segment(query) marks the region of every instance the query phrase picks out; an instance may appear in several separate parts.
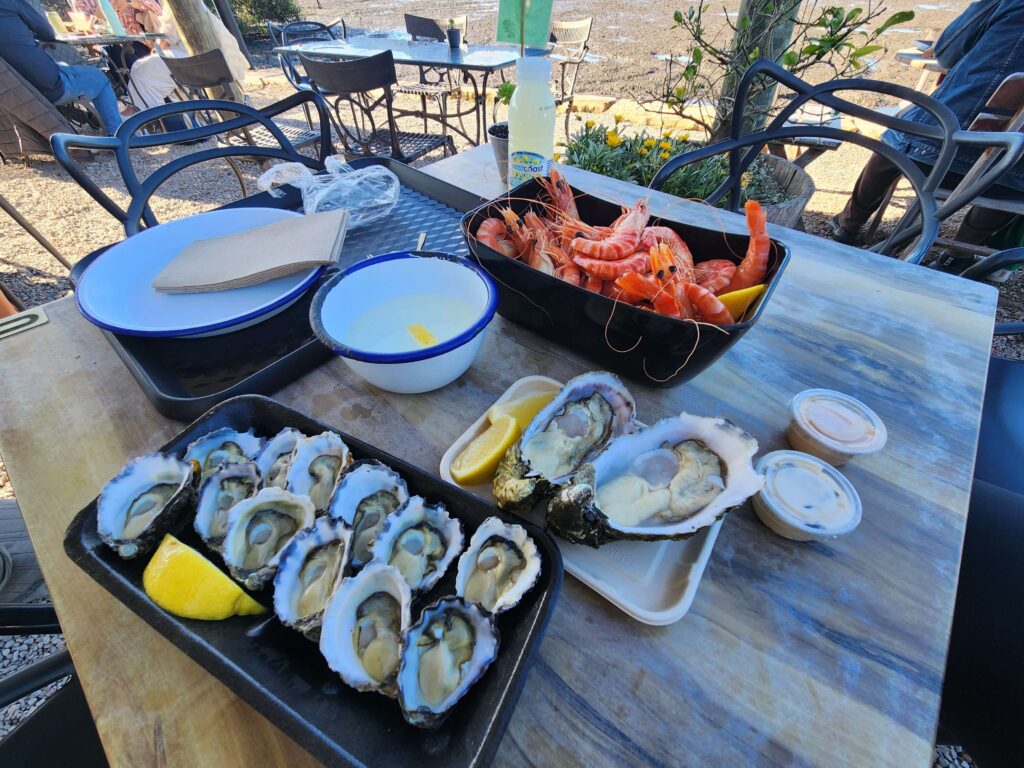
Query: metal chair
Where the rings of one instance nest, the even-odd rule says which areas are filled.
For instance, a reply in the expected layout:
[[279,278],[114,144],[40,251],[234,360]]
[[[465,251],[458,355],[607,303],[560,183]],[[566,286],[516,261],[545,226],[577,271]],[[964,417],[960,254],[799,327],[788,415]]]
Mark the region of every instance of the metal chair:
[[77,128],[33,86],[0,57],[0,160],[5,161],[12,158],[26,158],[33,153],[50,153],[49,137],[56,133],[73,133]]
[[[947,200],[940,211],[935,193],[949,168],[958,144],[1002,147],[1004,153],[974,184],[973,190],[982,190],[989,186],[1024,153],[1024,136],[1001,133],[960,131],[956,118],[950,109],[929,96],[897,84],[858,78],[829,81],[812,86],[769,60],[759,60],[749,67],[738,85],[731,138],[687,152],[668,160],[649,185],[659,190],[671,175],[682,166],[723,154],[729,156],[729,175],[706,201],[716,203],[729,193],[728,209],[736,212],[739,207],[742,175],[769,142],[801,137],[822,137],[851,142],[876,152],[901,170],[915,191],[920,209],[920,221],[892,235],[871,249],[893,256],[916,237],[917,243],[903,259],[912,263],[920,263],[936,238],[943,211],[960,200]],[[859,133],[824,125],[785,125],[791,116],[809,102],[817,102],[840,112],[907,133],[935,140],[941,147],[935,163],[928,174],[909,158],[883,142]],[[741,136],[745,106],[752,83],[756,77],[770,77],[795,92],[795,96],[764,129]],[[922,108],[934,118],[936,125],[912,122],[895,115],[880,113],[836,96],[839,91],[879,93],[903,99]]]
[[560,70],[556,81],[558,88],[555,98],[556,106],[565,104],[565,130],[568,137],[570,116],[574,99],[574,94],[577,77],[589,51],[589,39],[592,31],[593,17],[570,21],[553,21],[550,30],[550,41],[553,45],[551,57]]
[[[347,27],[345,21],[340,17],[327,24],[306,20],[288,22],[283,24],[271,21],[266,22],[268,33],[275,47],[290,44],[288,37],[293,42],[298,39],[347,39]],[[326,36],[322,33],[326,32]]]
[[[427,104],[428,99],[436,103],[442,132],[447,134],[447,97],[458,94],[459,84],[450,69],[441,67],[418,66],[418,83],[400,82],[393,88],[396,93],[418,96],[421,102],[421,112],[425,133],[428,129]],[[448,20],[441,20],[404,13],[406,31],[414,41],[429,41],[446,42],[447,38],[445,28]],[[468,31],[468,17],[463,15],[452,18],[454,26],[461,31],[464,42]]]
[[[403,162],[411,162],[436,149],[443,149],[446,156],[456,151],[451,136],[425,133],[414,133],[397,130],[393,105],[393,87],[397,81],[392,51],[388,50],[375,55],[352,61],[319,61],[302,54],[300,60],[315,89],[327,99],[333,98],[335,126],[348,158],[367,157],[391,157]],[[387,127],[379,127],[373,111],[384,106]],[[342,118],[342,105],[349,110],[352,119],[348,125]]]
[[[333,152],[328,108],[319,95],[309,91],[296,93],[261,110],[241,103],[220,100],[173,102],[140,112],[126,119],[112,137],[101,137],[58,134],[52,138],[53,151],[57,160],[79,185],[123,225],[127,237],[136,234],[141,228],[155,226],[158,221],[149,206],[149,200],[161,185],[183,169],[205,162],[238,157],[266,160],[276,159],[301,163],[316,171],[324,170],[323,160]],[[173,159],[143,179],[138,177],[131,159],[132,150],[203,141],[210,138],[247,131],[253,133],[260,128],[275,141],[274,146],[225,143]],[[113,202],[71,156],[71,151],[78,148],[113,152],[126,188],[131,198],[126,210]],[[319,146],[316,158],[301,154],[282,129],[272,118],[300,106],[306,102],[316,109],[320,122]],[[162,118],[195,111],[217,113],[223,117],[221,121],[200,124],[196,127],[165,133],[140,133],[145,127]],[[76,280],[84,265],[81,260],[72,271],[72,279]]]

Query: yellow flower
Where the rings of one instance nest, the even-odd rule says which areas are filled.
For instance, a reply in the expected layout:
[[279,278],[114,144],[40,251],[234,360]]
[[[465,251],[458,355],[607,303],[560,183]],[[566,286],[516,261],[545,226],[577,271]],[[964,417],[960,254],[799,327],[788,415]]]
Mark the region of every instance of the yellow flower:
[[587,129],[591,129],[595,127],[595,121],[589,119],[585,122],[585,126]]
[[555,162],[560,162],[562,158],[562,154],[560,153],[554,153],[554,154],[553,158]]
[[663,135],[664,140],[665,139],[670,139],[672,135],[671,131],[665,131]]
[[643,146],[647,148],[652,148],[656,145],[656,140],[652,138],[648,138],[643,142]]
[[664,150],[668,150],[672,149],[673,145],[670,141],[662,141],[659,143],[659,147]]
[[661,159],[666,160],[670,158],[671,156],[669,152],[665,151],[664,151],[659,154]]
[[614,148],[619,146],[622,142],[622,138],[615,130],[611,130],[606,133],[606,142],[608,146]]
[[638,153],[642,156],[646,156],[648,153],[648,149],[641,147],[638,151]]
[[616,125],[622,122],[624,118],[623,117],[622,115],[614,115],[614,120],[616,124]]
[[742,174],[741,179],[741,187],[746,189],[751,180],[751,176],[749,172],[747,172]]
[[680,134],[677,138],[677,140],[681,142],[685,142],[689,141],[690,135],[688,132]]

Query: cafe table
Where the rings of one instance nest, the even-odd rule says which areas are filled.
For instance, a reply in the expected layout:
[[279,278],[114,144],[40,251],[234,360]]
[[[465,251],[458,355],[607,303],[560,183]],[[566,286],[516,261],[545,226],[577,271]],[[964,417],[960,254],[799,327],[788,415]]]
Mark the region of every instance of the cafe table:
[[[296,56],[300,53],[325,59],[348,60],[359,59],[391,50],[396,65],[411,65],[422,69],[453,70],[461,73],[463,83],[472,86],[472,96],[469,109],[441,115],[427,113],[425,117],[445,121],[447,129],[457,133],[475,146],[487,141],[487,123],[486,94],[488,81],[491,75],[513,66],[520,57],[520,47],[515,45],[499,44],[477,45],[465,44],[459,48],[451,48],[447,42],[396,39],[371,35],[340,40],[319,40],[274,47],[274,53]],[[452,124],[451,118],[461,118],[473,115],[475,129],[473,133]],[[526,55],[547,55],[548,49],[526,48]],[[423,118],[424,112],[401,112]]]
[[[855,460],[841,469],[863,497],[863,521],[853,533],[833,540],[801,544],[776,537],[745,506],[727,515],[692,607],[681,621],[661,628],[638,623],[575,579],[567,578],[494,763],[500,766],[929,766],[936,726],[996,303],[996,289],[772,225],[768,232],[791,245],[792,259],[761,321],[715,365],[683,386],[662,390],[631,381],[641,417],[649,422],[682,411],[729,417],[757,437],[762,452],[786,448],[787,400],[806,387],[835,388],[862,399],[878,412],[888,427],[888,444],[880,454]],[[158,415],[102,335],[66,297],[43,307],[49,322],[0,341],[0,449],[111,765],[312,766],[312,757],[71,563],[61,547],[66,524],[130,458],[153,450],[183,427]],[[364,384],[336,358],[274,394],[278,400],[435,472],[445,448],[513,382],[530,373],[565,380],[593,367],[570,351],[496,317],[478,360],[460,380],[436,392],[415,396],[391,395]],[[427,172],[485,196],[500,191],[490,149],[481,147],[428,166]],[[659,193],[646,192],[652,212],[695,224],[743,232],[743,218]],[[624,204],[637,198],[638,188],[574,169],[564,169],[573,185]]]
[[149,42],[167,38],[164,33],[148,33],[137,35],[123,35],[107,33],[93,34],[81,34],[67,33],[56,35],[56,41],[68,44],[84,46],[124,44],[135,42]]

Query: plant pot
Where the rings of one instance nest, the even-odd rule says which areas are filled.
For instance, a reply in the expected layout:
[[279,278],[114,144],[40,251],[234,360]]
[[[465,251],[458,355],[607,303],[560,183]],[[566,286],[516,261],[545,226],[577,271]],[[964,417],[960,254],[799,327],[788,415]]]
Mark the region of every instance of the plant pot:
[[815,191],[814,181],[805,170],[786,159],[767,154],[761,156],[761,162],[770,169],[771,175],[790,199],[783,202],[764,206],[764,211],[768,222],[795,229],[799,227],[804,208]]
[[487,129],[488,140],[492,148],[498,168],[502,182],[507,184],[508,164],[508,122],[500,122],[492,125]]
[[450,28],[446,30],[448,42],[451,49],[457,49],[461,47],[461,29],[457,28]]

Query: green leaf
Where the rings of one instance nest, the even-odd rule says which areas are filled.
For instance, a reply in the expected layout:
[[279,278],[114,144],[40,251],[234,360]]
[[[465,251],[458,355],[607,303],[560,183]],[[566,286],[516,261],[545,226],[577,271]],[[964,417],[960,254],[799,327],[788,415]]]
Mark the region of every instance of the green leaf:
[[906,11],[901,11],[894,14],[875,30],[875,35],[879,35],[893,26],[911,21],[915,18],[915,12],[911,10]]
[[800,53],[805,56],[810,55],[814,55],[822,51],[822,47],[820,44],[812,43],[806,46],[802,49]]
[[847,24],[849,24],[856,20],[863,12],[863,8],[855,7],[848,12],[845,20]]
[[791,69],[795,67],[799,60],[799,54],[795,51],[787,51],[782,58],[782,64],[786,67]]
[[877,45],[867,45],[855,50],[851,53],[851,58],[861,58],[884,48],[884,46],[875,44]]
[[683,16],[681,10],[675,10],[673,17],[676,24],[681,24],[683,21]]
[[740,17],[738,23],[738,27],[740,31],[745,32],[749,30],[750,26],[750,18],[745,15]]
[[691,52],[691,59],[693,64],[699,66],[703,59],[703,53],[702,49],[698,48],[694,48]]

